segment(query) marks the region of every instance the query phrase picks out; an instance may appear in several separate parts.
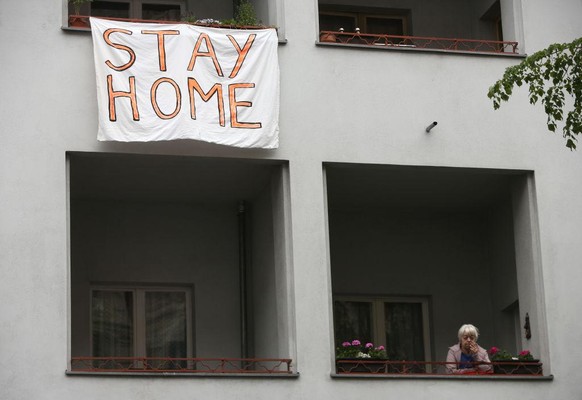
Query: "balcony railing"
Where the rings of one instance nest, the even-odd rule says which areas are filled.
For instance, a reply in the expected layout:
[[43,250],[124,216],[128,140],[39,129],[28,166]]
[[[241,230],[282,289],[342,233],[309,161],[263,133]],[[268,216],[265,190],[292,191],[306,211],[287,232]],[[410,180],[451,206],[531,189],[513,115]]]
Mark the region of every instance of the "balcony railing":
[[[343,359],[336,361],[337,374],[366,374],[409,375],[413,374],[432,375],[449,375],[452,373],[447,371],[447,365],[454,370],[453,374],[474,375],[543,375],[543,364],[538,361],[501,361],[486,363],[464,363],[467,368],[459,369],[459,365],[455,363],[439,362],[409,361],[373,360],[367,359]],[[491,365],[491,369],[486,367]]]
[[71,362],[71,371],[78,372],[159,373],[189,373],[232,374],[291,374],[292,359],[260,358],[170,358],[146,357],[72,357]]
[[386,35],[380,34],[370,34],[355,32],[331,31],[322,31],[320,34],[320,42],[325,42],[341,44],[372,46],[377,46],[389,48],[453,51],[462,52],[489,53],[494,53],[512,55],[518,54],[518,43],[510,41],[499,41],[468,39],[462,39],[431,37]]

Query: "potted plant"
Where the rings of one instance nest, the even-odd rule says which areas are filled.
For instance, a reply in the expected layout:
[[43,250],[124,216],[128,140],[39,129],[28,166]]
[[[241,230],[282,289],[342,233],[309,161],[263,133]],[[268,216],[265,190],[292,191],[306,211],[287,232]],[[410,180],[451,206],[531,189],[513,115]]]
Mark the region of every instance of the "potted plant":
[[252,4],[246,0],[241,0],[236,8],[235,17],[230,19],[222,19],[219,23],[222,27],[231,28],[253,27],[257,27],[262,26],[256,16],[254,8]]
[[241,0],[238,5],[236,12],[235,20],[237,25],[244,26],[258,26],[259,22],[257,19],[253,5],[247,0]]
[[253,5],[247,0],[239,0],[237,7],[236,5],[234,18],[231,18],[218,20],[211,18],[197,19],[194,24],[198,25],[222,28],[237,29],[276,28],[275,26],[265,26],[257,17]]
[[69,15],[69,27],[89,28],[89,20],[87,16],[81,16],[80,14],[81,8],[83,4],[90,2],[94,0],[70,0],[71,5],[73,6],[74,14]]
[[376,346],[370,342],[363,344],[358,338],[353,340],[344,342],[336,350],[336,367],[338,373],[383,373],[387,372],[387,355],[384,346]]
[[181,21],[189,24],[193,24],[197,21],[196,17],[194,13],[190,11],[189,11],[182,15],[181,17]]
[[494,363],[494,373],[499,374],[542,375],[542,363],[540,363],[539,359],[535,359],[529,350],[522,350],[516,357],[506,351],[493,346],[489,351],[490,360]]
[[336,43],[337,41],[337,36],[332,32],[324,31],[320,33],[320,42],[327,42]]

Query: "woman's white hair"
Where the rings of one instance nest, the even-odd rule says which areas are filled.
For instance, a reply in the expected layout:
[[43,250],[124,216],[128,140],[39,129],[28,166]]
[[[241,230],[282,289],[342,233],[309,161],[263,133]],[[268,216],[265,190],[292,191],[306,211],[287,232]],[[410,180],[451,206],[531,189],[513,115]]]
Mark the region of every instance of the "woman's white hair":
[[479,336],[479,332],[477,328],[474,325],[470,324],[465,324],[460,327],[460,328],[458,332],[458,336],[459,342],[463,336],[467,334],[468,334],[475,337],[475,340],[477,340]]

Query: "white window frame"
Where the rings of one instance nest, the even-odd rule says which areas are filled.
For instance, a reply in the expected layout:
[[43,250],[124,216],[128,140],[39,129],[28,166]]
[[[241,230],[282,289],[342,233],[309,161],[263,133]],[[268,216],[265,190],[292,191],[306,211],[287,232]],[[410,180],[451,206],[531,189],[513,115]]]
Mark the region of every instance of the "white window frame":
[[[422,311],[423,333],[423,342],[426,362],[432,362],[431,336],[429,308],[429,299],[426,297],[416,296],[412,297],[406,296],[357,296],[339,295],[333,297],[333,301],[363,302],[372,304],[372,319],[371,323],[373,343],[377,346],[381,345],[388,348],[386,343],[385,332],[384,303],[420,303]],[[336,343],[336,347],[341,344]]]
[[146,338],[145,334],[146,330],[145,321],[145,292],[184,292],[186,300],[186,321],[187,357],[192,358],[195,354],[193,339],[194,334],[193,325],[193,305],[192,288],[179,286],[144,286],[122,285],[92,285],[89,292],[90,300],[90,313],[89,340],[91,352],[91,356],[95,356],[93,352],[93,291],[100,291],[123,292],[132,292],[134,297],[133,306],[133,357],[146,357]]

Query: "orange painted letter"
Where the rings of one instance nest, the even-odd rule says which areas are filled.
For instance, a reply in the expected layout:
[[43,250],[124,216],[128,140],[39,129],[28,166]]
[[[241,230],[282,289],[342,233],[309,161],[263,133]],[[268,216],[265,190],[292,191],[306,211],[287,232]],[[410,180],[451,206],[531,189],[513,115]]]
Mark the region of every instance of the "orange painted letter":
[[[156,80],[152,86],[150,95],[151,97],[151,102],[155,112],[158,117],[165,120],[174,118],[179,112],[181,108],[181,93],[180,89],[178,85],[175,81],[170,78],[161,78]],[[169,114],[164,114],[160,109],[157,100],[157,90],[159,85],[164,82],[168,83],[174,87],[176,98],[176,104],[173,112]]]
[[237,102],[235,96],[235,90],[239,88],[254,88],[256,84],[252,83],[240,83],[236,84],[229,84],[229,101],[231,122],[231,127],[236,128],[240,128],[257,129],[262,127],[262,124],[259,122],[239,122],[237,116],[237,107],[252,107],[252,102],[244,101]]
[[225,118],[224,105],[222,85],[217,82],[206,94],[202,89],[196,79],[192,78],[188,78],[188,87],[190,99],[191,109],[191,118],[196,120],[196,110],[195,105],[194,90],[199,94],[203,101],[208,102],[213,95],[217,95],[218,108],[219,116],[219,122],[221,126],[225,126]]
[[256,34],[250,34],[242,50],[232,35],[227,35],[227,36],[235,48],[238,54],[238,57],[235,66],[230,74],[229,78],[234,78],[238,73],[244,62],[248,52],[252,46],[253,43],[256,37]]
[[162,30],[158,31],[148,30],[142,30],[141,33],[144,34],[154,34],[158,36],[157,41],[158,39],[158,49],[159,65],[160,71],[167,71],[166,64],[165,40],[165,35],[178,35],[181,33],[177,30]]
[[[193,70],[196,60],[197,56],[207,57],[211,57],[218,75],[222,77],[223,73],[215,53],[214,48],[210,39],[208,35],[204,33],[201,33],[196,43],[188,66],[188,70],[191,71]],[[206,52],[201,52],[200,47],[203,41],[205,42],[207,50]]]
[[140,118],[138,110],[136,96],[135,79],[134,75],[129,77],[129,85],[130,87],[129,92],[118,91],[114,91],[112,85],[112,75],[108,75],[107,80],[109,103],[109,117],[110,121],[116,121],[117,118],[116,113],[115,102],[116,98],[121,97],[129,97],[132,109],[133,119],[134,121],[138,121]]
[[108,60],[105,62],[107,66],[114,70],[121,71],[131,67],[134,63],[136,59],[135,52],[130,47],[116,43],[111,42],[110,37],[111,33],[122,33],[132,35],[132,31],[116,28],[111,28],[106,30],[103,34],[104,39],[107,44],[117,49],[127,51],[129,54],[130,59],[127,63],[120,66],[115,66]]

